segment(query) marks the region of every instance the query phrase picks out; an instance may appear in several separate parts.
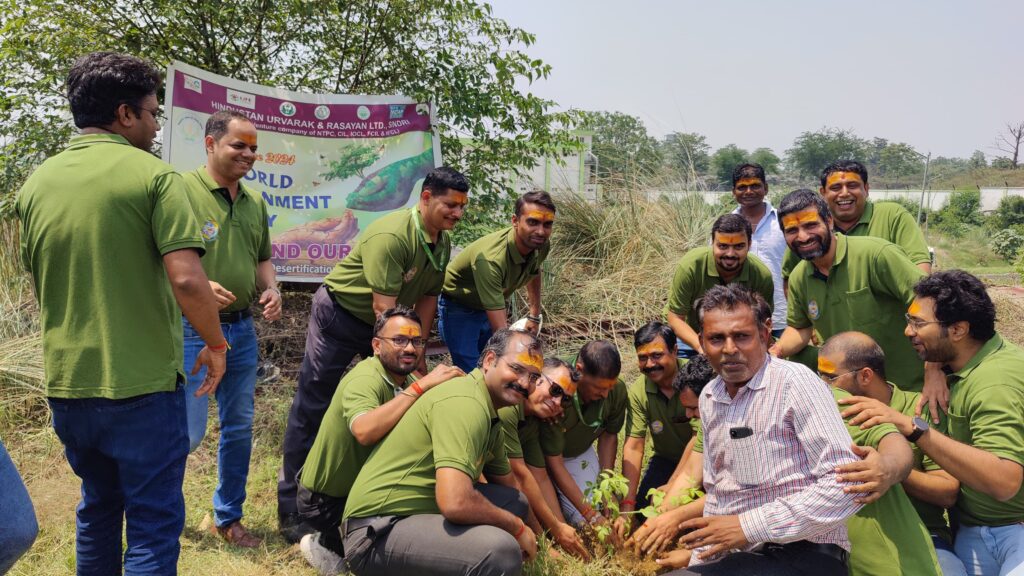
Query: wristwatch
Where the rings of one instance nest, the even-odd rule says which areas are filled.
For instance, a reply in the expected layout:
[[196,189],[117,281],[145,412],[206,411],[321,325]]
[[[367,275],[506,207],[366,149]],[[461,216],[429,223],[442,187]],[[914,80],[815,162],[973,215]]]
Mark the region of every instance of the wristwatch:
[[914,417],[912,420],[914,427],[913,431],[904,437],[910,442],[916,442],[930,427],[927,421],[919,417]]

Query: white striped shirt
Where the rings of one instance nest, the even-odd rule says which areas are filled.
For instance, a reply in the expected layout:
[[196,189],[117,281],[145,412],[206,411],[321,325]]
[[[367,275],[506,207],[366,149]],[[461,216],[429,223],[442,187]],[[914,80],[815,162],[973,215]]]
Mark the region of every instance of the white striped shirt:
[[[774,290],[773,317],[773,331],[785,328],[787,324],[787,301],[783,287],[782,266],[787,246],[784,235],[779,225],[776,210],[766,198],[764,202],[766,210],[762,218],[752,232],[750,252],[756,255],[770,270],[773,278]],[[742,215],[741,209],[737,207],[732,213]]]
[[[765,364],[731,399],[720,376],[707,385],[700,398],[700,411],[704,435],[704,484],[707,494],[704,516],[739,515],[741,526],[751,547],[764,542],[784,543],[800,540],[835,544],[849,550],[845,521],[861,507],[854,502],[855,495],[845,493],[834,471],[837,466],[858,460],[850,447],[852,440],[840,416],[830,388],[805,366],[766,355]],[[730,428],[749,427],[753,434],[743,439],[730,439]]]

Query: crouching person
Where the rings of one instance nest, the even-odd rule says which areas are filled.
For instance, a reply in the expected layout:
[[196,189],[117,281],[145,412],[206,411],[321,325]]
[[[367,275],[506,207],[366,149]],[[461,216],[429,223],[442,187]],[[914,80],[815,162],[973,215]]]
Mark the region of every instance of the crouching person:
[[[536,554],[536,535],[526,524],[528,504],[517,489],[504,448],[502,429],[496,410],[524,402],[541,376],[542,358],[539,343],[531,334],[502,329],[490,338],[474,371],[464,377],[456,378],[419,399],[370,455],[353,486],[346,505],[342,527],[346,564],[355,575],[516,575],[520,573],[524,557],[531,558]],[[487,484],[476,483],[482,472],[488,480]]]

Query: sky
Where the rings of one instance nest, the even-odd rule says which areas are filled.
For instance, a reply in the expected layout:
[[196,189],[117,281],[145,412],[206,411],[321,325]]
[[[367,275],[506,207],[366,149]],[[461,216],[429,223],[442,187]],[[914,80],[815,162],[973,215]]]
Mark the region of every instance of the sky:
[[1024,121],[1024,2],[1020,0],[868,0],[841,2],[833,0],[631,0],[490,0],[494,16],[536,35],[536,43],[523,50],[553,66],[551,76],[523,87],[537,95],[558,102],[558,107],[622,112],[639,117],[655,138],[676,131],[702,133],[714,149],[733,143],[749,151],[766,145],[781,156],[800,133],[830,127],[853,130],[858,136],[907,143],[923,154],[966,157],[980,149],[990,158],[1000,155],[993,143],[1008,122]]

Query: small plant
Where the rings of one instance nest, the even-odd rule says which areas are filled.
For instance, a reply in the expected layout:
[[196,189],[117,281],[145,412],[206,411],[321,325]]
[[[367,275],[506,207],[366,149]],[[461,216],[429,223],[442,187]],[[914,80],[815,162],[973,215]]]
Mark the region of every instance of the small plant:
[[1015,262],[1024,244],[1024,236],[1017,231],[1011,228],[1007,228],[996,232],[992,235],[989,241],[990,248],[1007,262]]

